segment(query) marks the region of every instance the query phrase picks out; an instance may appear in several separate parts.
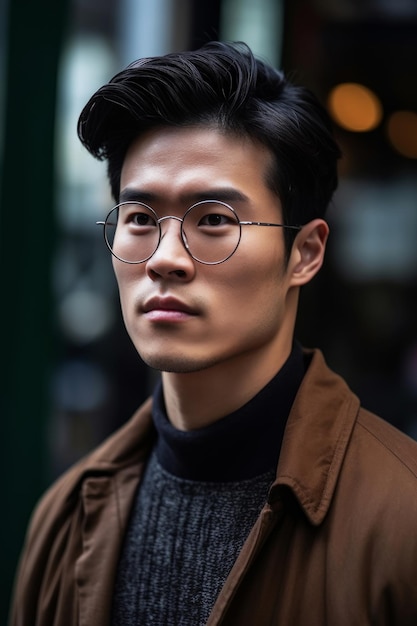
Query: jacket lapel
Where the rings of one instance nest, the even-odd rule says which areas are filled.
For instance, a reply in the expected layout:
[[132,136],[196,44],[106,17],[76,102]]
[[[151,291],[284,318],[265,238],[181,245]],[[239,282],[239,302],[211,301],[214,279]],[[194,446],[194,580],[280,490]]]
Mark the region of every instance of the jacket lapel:
[[315,351],[292,408],[284,435],[283,443],[277,470],[277,478],[271,490],[269,500],[272,506],[279,497],[280,487],[285,486],[291,489],[312,524],[319,525],[323,520],[329,508],[352,431],[357,418],[360,406],[359,400],[351,391],[342,378],[327,367],[321,352]]
[[271,488],[268,500],[241,551],[212,610],[207,626],[216,626],[222,623],[226,616],[227,611],[240,584],[267,538],[277,527],[285,514],[285,500],[282,496],[283,488],[291,490],[312,525],[318,525],[322,522],[329,508],[346,451],[359,409],[359,401],[342,379],[328,368],[320,351],[306,352],[306,356],[312,356],[311,362],[299,390],[289,417],[284,435],[277,471],[277,477]]
[[85,479],[82,488],[83,524],[82,529],[82,552],[76,563],[76,580],[79,604],[79,626],[89,626],[96,623],[105,626],[110,625],[111,608],[115,575],[131,506],[139,480],[140,471],[137,469],[127,468],[119,472],[117,476],[95,476]]
[[120,431],[93,454],[84,472],[81,484],[80,513],[82,518],[79,556],[76,562],[75,576],[77,589],[79,626],[91,626],[91,624],[110,625],[114,582],[120,555],[131,509],[146,459],[154,438],[154,432],[151,426],[150,404],[148,401]]

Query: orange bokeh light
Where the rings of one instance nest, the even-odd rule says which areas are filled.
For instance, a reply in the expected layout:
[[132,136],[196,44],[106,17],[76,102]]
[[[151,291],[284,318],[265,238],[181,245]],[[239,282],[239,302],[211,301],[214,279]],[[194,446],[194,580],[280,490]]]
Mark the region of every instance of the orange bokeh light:
[[381,122],[383,111],[381,103],[378,97],[368,88],[358,83],[343,83],[334,87],[331,91],[328,98],[328,105],[330,112],[337,124],[346,129],[355,132],[364,132],[372,130]]
[[386,128],[388,137],[391,144],[397,152],[406,157],[416,159],[417,157],[417,113],[410,111],[397,111],[390,116]]

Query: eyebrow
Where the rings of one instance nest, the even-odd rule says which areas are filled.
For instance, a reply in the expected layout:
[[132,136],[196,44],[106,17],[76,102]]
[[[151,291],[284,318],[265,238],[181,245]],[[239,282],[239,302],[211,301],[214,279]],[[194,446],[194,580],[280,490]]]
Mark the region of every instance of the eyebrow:
[[127,202],[150,202],[157,197],[153,194],[139,189],[130,188],[125,188],[120,192],[118,203]]
[[[225,202],[249,202],[249,198],[242,192],[232,187],[216,187],[184,194],[180,196],[181,200],[190,205],[203,200],[217,200]],[[135,188],[127,187],[121,191],[119,198],[119,203],[126,202],[141,202],[150,204],[153,202],[163,202],[163,198],[159,194],[144,190]]]

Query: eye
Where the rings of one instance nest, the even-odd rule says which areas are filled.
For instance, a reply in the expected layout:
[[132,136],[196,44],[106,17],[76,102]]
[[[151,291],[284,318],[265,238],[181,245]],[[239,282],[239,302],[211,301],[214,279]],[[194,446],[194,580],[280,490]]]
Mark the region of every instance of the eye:
[[227,225],[236,220],[232,220],[230,216],[217,213],[209,213],[200,218],[198,225],[201,226],[222,226]]
[[158,225],[156,217],[152,214],[146,211],[141,211],[135,210],[126,215],[124,223],[131,235],[138,235],[142,236],[153,233],[158,229]]
[[143,212],[137,212],[130,215],[129,220],[133,225],[139,227],[143,227],[156,226],[156,222],[155,218],[151,215]]
[[119,229],[125,229],[132,234],[145,234],[151,229],[157,228],[157,217],[153,210],[146,205],[139,202],[126,202],[120,204],[118,208],[118,225]]

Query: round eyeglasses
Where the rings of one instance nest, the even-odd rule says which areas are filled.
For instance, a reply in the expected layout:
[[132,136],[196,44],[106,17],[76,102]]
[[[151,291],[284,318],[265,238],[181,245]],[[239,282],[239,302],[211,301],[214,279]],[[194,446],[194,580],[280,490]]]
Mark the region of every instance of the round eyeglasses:
[[159,218],[156,213],[150,206],[138,201],[123,202],[115,206],[109,213],[104,221],[98,221],[97,225],[103,225],[105,242],[114,257],[123,262],[131,264],[139,264],[148,261],[156,251],[162,238],[161,223],[169,218],[180,222],[180,233],[184,247],[194,260],[207,265],[215,265],[225,262],[234,254],[241,240],[242,226],[261,226],[287,228],[299,231],[301,227],[266,222],[248,221],[241,221],[232,207],[224,202],[216,200],[204,200],[194,204],[187,210],[182,218],[170,215]]

